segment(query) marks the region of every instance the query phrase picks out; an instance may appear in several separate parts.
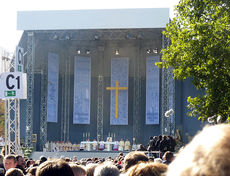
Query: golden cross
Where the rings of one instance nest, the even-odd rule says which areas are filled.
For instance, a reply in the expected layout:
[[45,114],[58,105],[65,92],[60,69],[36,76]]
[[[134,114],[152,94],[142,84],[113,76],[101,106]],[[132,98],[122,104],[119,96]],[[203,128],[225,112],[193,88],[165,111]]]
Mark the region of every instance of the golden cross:
[[128,90],[128,87],[119,87],[119,83],[117,79],[116,82],[116,86],[114,87],[107,87],[106,90],[115,90],[116,91],[115,94],[116,100],[115,103],[116,101],[115,106],[115,118],[118,118],[118,91],[121,90]]

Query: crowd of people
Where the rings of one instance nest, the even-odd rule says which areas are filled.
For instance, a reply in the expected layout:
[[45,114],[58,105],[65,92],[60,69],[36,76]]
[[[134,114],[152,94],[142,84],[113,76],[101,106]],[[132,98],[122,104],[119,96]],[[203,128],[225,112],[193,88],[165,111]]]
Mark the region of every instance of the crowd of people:
[[102,150],[109,151],[136,151],[134,150],[143,151],[159,151],[163,152],[168,151],[174,152],[175,150],[176,143],[175,139],[171,136],[165,136],[167,135],[162,136],[161,135],[152,137],[150,137],[149,142],[149,144],[145,146],[141,144],[136,144],[134,141],[132,145],[129,139],[124,140],[122,137],[120,141],[116,140],[113,141],[111,137],[108,137],[106,141],[98,141],[95,139],[91,142],[89,138],[87,141],[83,141],[79,144],[68,142],[61,141],[57,141],[51,142],[53,141],[47,141],[46,143],[43,151],[53,152],[74,151],[99,151],[97,150],[104,151]]
[[[193,140],[176,154],[171,151],[165,151],[166,148],[158,149],[163,151],[163,155],[159,157],[149,156],[145,154],[149,152],[137,151],[132,151],[125,155],[121,151],[116,158],[107,157],[109,158],[85,158],[78,160],[76,156],[72,158],[47,158],[41,156],[39,160],[27,159],[19,155],[8,155],[4,156],[0,155],[0,175],[11,176],[22,176],[26,175],[31,176],[164,176],[202,176],[226,176],[230,175],[229,159],[230,153],[230,126],[226,124],[218,125],[206,127],[199,133],[195,136]],[[158,146],[152,144],[155,137],[150,137],[148,148],[151,152],[151,147]],[[173,150],[168,142],[167,149]],[[162,137],[163,141],[168,138]],[[165,142],[161,142],[163,146]],[[156,145],[157,140],[155,142]]]

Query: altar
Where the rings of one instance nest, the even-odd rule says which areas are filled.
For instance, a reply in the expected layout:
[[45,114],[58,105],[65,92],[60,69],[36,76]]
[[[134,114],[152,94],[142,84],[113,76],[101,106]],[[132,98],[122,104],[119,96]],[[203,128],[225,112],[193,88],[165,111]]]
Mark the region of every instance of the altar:
[[118,150],[114,149],[114,146],[119,145],[119,142],[117,141],[111,142],[113,141],[98,141],[100,142],[96,141],[82,141],[80,144],[80,150],[91,151],[99,151],[97,150],[104,151],[116,151]]

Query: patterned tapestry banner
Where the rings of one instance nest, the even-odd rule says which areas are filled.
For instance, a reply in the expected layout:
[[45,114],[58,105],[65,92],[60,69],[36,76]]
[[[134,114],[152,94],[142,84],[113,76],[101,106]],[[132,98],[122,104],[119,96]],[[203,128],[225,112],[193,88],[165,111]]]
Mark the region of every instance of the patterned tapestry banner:
[[74,100],[73,123],[76,124],[90,124],[90,106],[91,78],[91,57],[75,56],[74,76]]
[[59,71],[59,57],[57,54],[53,53],[48,53],[48,88],[47,107],[47,122],[58,122],[58,95]]
[[127,58],[112,58],[111,61],[111,86],[110,88],[106,87],[108,91],[111,91],[110,116],[110,124],[113,125],[128,125],[128,85],[129,65],[129,59]]
[[148,56],[146,59],[146,123],[147,125],[152,124],[159,124],[159,72],[160,74],[159,69],[156,65],[155,67],[155,62],[159,62],[159,56]]

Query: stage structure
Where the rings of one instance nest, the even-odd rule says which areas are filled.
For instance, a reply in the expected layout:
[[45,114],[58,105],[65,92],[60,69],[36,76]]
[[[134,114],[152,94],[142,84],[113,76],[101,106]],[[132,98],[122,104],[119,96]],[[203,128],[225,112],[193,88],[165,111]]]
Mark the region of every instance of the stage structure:
[[[18,154],[22,154],[22,152],[20,146],[20,100],[17,98],[9,98],[12,97],[10,94],[8,98],[6,94],[6,98],[4,98],[5,104],[5,141],[4,139],[5,145],[5,155],[13,153]],[[0,48],[0,54],[1,58],[0,67],[0,74],[4,73],[5,72],[10,72],[15,71],[15,56],[10,55],[10,53]]]
[[[165,119],[165,112],[170,109],[176,110],[175,98],[176,94],[176,85],[169,70],[156,68],[155,63],[161,60],[161,49],[169,46],[169,41],[161,34],[169,20],[169,9],[165,8],[157,9],[131,9],[97,10],[55,11],[18,12],[18,30],[25,30],[19,44],[27,53],[24,66],[27,73],[27,101],[22,102],[23,111],[21,112],[24,124],[21,124],[21,133],[25,138],[26,144],[30,147],[34,135],[38,137],[37,146],[41,150],[47,141],[69,141],[78,143],[83,140],[90,139],[104,140],[108,137],[115,139],[127,138],[132,142],[134,138],[137,143],[147,143],[149,136],[162,134],[175,135],[176,121],[175,114]],[[184,124],[178,122],[179,126]]]

